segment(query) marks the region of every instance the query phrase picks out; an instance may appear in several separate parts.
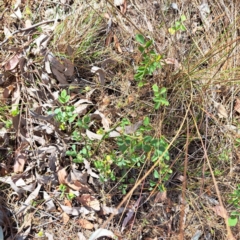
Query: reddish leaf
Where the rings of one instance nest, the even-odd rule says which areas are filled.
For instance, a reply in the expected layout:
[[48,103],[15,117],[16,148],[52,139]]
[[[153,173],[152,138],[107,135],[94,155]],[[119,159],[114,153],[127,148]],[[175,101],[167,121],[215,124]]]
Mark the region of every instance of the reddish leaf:
[[15,55],[6,63],[4,67],[5,67],[5,70],[9,71],[14,69],[18,64],[19,62],[19,58],[17,54]]

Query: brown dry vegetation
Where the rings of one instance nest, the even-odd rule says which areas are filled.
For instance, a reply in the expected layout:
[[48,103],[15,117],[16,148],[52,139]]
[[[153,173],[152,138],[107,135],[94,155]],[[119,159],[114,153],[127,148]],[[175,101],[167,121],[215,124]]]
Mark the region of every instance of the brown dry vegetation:
[[[231,196],[239,184],[240,94],[239,61],[239,21],[240,3],[236,1],[196,1],[180,0],[171,5],[170,1],[125,0],[121,6],[116,7],[112,0],[22,1],[0,1],[0,86],[1,91],[0,114],[1,124],[0,168],[1,196],[0,233],[7,239],[89,239],[94,232],[101,228],[109,230],[101,239],[110,239],[109,234],[114,234],[116,239],[213,239],[240,239],[239,224],[230,228],[228,224],[229,215],[240,210],[240,194],[234,205]],[[128,158],[143,157],[144,161],[140,165],[134,164],[127,168],[121,168],[117,163],[121,156],[116,137],[109,137],[108,133],[117,129],[128,118],[128,130],[118,129],[121,136],[139,140],[147,135],[155,139],[163,139],[166,143],[163,154],[169,152],[170,160],[163,162],[162,154],[155,162],[150,161],[155,150],[131,152],[131,146],[127,150]],[[145,84],[140,88],[134,77],[138,67],[143,61],[136,38],[137,33],[154,41],[152,49],[161,56],[161,68],[144,77]],[[60,121],[48,114],[63,106],[74,106],[79,109],[73,122]],[[166,88],[169,105],[154,109],[153,84]],[[67,154],[74,144],[78,152],[89,146],[88,152],[76,164],[74,157]],[[184,25],[186,30],[170,34],[169,30],[183,15],[187,16]],[[107,167],[105,181],[99,179],[102,173],[96,166],[97,160]],[[137,132],[146,117],[150,120],[151,129]],[[59,96],[64,89],[71,98],[64,104],[59,101]],[[75,126],[85,116],[90,116],[86,129]],[[72,137],[75,129],[82,139],[77,140]],[[18,10],[22,16],[12,17]],[[154,172],[158,172],[159,179],[154,178]],[[114,173],[115,177],[110,178],[110,173]],[[164,166],[169,172],[163,172]],[[101,140],[100,134],[105,134]],[[16,9],[16,2],[20,3]]]

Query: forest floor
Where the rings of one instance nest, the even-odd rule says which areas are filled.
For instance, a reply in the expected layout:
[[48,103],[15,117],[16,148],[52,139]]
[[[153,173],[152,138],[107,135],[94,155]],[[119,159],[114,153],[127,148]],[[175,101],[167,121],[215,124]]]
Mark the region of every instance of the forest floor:
[[77,239],[81,240],[88,239],[203,240],[240,239],[240,158],[240,50],[239,43],[240,37],[239,20],[240,4],[235,1],[197,1],[179,0],[173,3],[160,0],[64,0],[56,1],[10,0],[0,2],[0,183],[1,198],[0,213],[0,239]]

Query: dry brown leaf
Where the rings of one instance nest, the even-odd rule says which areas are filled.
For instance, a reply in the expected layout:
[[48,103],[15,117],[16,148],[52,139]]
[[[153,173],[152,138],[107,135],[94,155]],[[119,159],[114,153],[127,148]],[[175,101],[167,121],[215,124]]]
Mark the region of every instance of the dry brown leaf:
[[79,219],[78,221],[80,225],[82,228],[90,230],[93,229],[94,225],[92,223],[85,219]]
[[167,199],[167,192],[165,191],[163,192],[158,192],[154,200],[155,203],[161,203],[166,201]]
[[19,147],[15,152],[15,158],[14,167],[14,171],[15,173],[22,172],[23,172],[25,164],[27,160],[27,156],[25,152],[22,151],[28,146],[28,143],[26,142],[22,142]]
[[70,215],[77,216],[83,214],[89,214],[90,212],[89,210],[84,207],[71,207],[73,208],[66,206],[60,204],[62,210],[68,214]]
[[240,113],[240,100],[238,97],[235,102],[234,110],[239,113]]
[[65,205],[69,207],[72,207],[72,205],[71,201],[70,201],[67,199],[65,199],[64,202]]
[[67,173],[65,168],[63,168],[59,170],[57,174],[58,174],[58,179],[60,184],[66,184]]
[[112,207],[107,207],[106,205],[102,205],[101,208],[104,215],[111,214],[117,215],[121,213],[126,209],[124,208],[119,208],[119,209]]
[[27,156],[26,153],[22,153],[17,151],[15,151],[15,156],[14,169],[14,173],[23,172],[25,164],[27,160]]
[[125,228],[126,226],[133,217],[134,214],[139,205],[142,198],[141,195],[132,207],[131,207],[126,215],[126,217],[124,218],[121,230],[121,233]]
[[111,43],[113,39],[113,35],[114,35],[112,31],[109,31],[109,32],[106,38],[105,45],[105,46],[109,46]]
[[219,205],[212,207],[212,210],[219,216],[220,216],[225,219],[228,218],[228,214],[225,208]]
[[100,105],[99,110],[102,111],[109,105],[111,101],[108,95],[105,95],[102,100],[102,104]]
[[91,207],[93,210],[98,211],[100,210],[100,204],[98,200],[93,196],[92,196],[89,194],[82,194],[81,196],[77,197],[76,196],[77,201],[78,201],[84,206]]
[[218,113],[218,116],[221,118],[228,118],[228,114],[226,108],[220,103],[218,103],[214,101],[214,106],[216,109]]
[[174,69],[177,70],[182,67],[180,63],[179,63],[177,59],[173,58],[166,58],[166,60],[165,58],[163,62],[167,64],[174,65]]
[[63,59],[63,61],[65,68],[64,75],[67,77],[72,77],[74,73],[74,66],[70,60],[68,59]]
[[91,72],[97,74],[99,78],[99,81],[101,85],[105,85],[105,76],[106,74],[104,70],[98,67],[94,66],[93,66],[91,70]]
[[113,35],[115,46],[119,53],[122,53],[122,49],[121,49],[119,41],[116,35],[114,33],[114,37]]
[[66,224],[69,220],[70,219],[69,215],[65,212],[62,213],[62,218],[63,224]]
[[9,60],[8,61],[5,65],[5,67],[4,65],[6,71],[8,71],[12,70],[17,66],[19,62],[19,58],[22,56],[16,54]]
[[11,94],[15,88],[15,85],[11,84],[11,85],[5,88],[3,93],[3,97],[6,98],[8,98]]

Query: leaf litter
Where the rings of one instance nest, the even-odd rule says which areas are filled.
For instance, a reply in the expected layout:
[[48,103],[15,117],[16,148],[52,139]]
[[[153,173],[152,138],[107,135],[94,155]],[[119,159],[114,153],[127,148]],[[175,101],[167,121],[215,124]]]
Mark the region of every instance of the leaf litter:
[[[84,4],[75,9],[74,1],[61,1],[61,5],[39,2],[37,11],[23,1],[16,1],[13,7],[4,10],[0,19],[3,24],[0,30],[2,34],[0,46],[7,56],[2,57],[0,83],[4,88],[3,100],[12,112],[3,117],[12,121],[13,127],[3,132],[3,138],[12,144],[8,155],[1,165],[5,170],[1,172],[0,182],[10,185],[13,194],[17,194],[17,203],[12,214],[19,215],[18,220],[21,224],[15,239],[27,239],[41,229],[37,226],[36,222],[44,226],[47,218],[53,226],[52,217],[59,217],[55,223],[73,224],[79,239],[95,239],[102,237],[122,239],[108,229],[98,227],[96,220],[103,221],[106,215],[112,214],[118,218],[127,208],[127,213],[122,223],[122,232],[128,232],[127,226],[141,206],[139,195],[134,195],[135,205],[117,208],[115,204],[121,200],[121,195],[111,181],[100,184],[101,174],[96,170],[94,161],[99,160],[105,161],[111,159],[112,149],[116,149],[116,140],[121,136],[135,134],[143,124],[140,115],[154,116],[156,112],[142,111],[142,107],[147,101],[138,98],[134,91],[133,74],[129,76],[125,69],[130,66],[137,66],[141,58],[135,55],[135,47],[133,42],[134,22],[138,23],[144,31],[155,34],[155,26],[160,7],[156,2],[144,4],[139,2],[132,4],[126,0],[114,1],[115,9],[107,8],[107,13],[102,3],[93,3],[104,16],[100,21],[103,26],[100,33],[94,29],[92,34],[97,37],[90,52],[86,54],[88,43],[84,43],[84,36],[88,36],[95,24],[90,24],[80,29],[68,23],[76,24],[88,22],[73,18],[86,14],[89,10]],[[158,205],[166,208],[161,217],[172,226],[168,227],[168,238],[174,230],[175,219],[171,216],[178,215],[174,210],[175,206],[167,196],[169,192],[165,190],[157,194],[153,203],[153,210]],[[64,88],[70,96],[69,104],[74,107],[73,114],[78,115],[73,122],[62,121],[62,125],[57,122],[56,109],[64,110],[66,106],[58,101],[60,94]],[[201,19],[203,27],[208,30],[213,27],[210,4],[204,2],[196,8],[195,19]],[[228,106],[222,99],[213,102],[214,112],[224,121],[229,120]],[[172,65],[176,74],[184,70],[183,61],[171,53],[165,60],[161,60],[162,65]],[[70,134],[71,127],[77,124],[81,126],[77,130],[76,137],[77,161],[66,154],[73,144],[73,138]],[[168,11],[168,15],[176,19],[176,12],[181,12],[176,4],[172,3],[172,9],[167,6],[160,6]],[[168,37],[164,38],[164,44],[160,38],[153,44],[163,52],[169,41]],[[133,119],[132,123],[122,126],[117,125],[118,121],[128,114]],[[216,206],[212,208],[216,215],[227,218],[226,210]],[[43,234],[49,239],[56,239],[50,228],[44,228]],[[141,238],[154,239],[156,235],[149,238],[151,231],[144,229],[140,234]],[[128,80],[128,91],[122,91],[121,75]],[[237,126],[224,124],[227,130],[238,133]],[[95,51],[99,51],[98,46],[102,47],[103,55],[96,61]],[[40,217],[33,211],[34,207],[45,212],[44,218]],[[108,189],[110,198],[106,200],[102,193],[102,189]],[[131,114],[132,106],[139,110],[137,117]],[[234,105],[234,111],[239,114],[238,97]],[[68,32],[61,33],[62,26],[69,26]],[[82,120],[86,115],[91,119],[86,125]],[[181,42],[185,42],[180,33],[175,36]],[[84,149],[90,142],[95,149]],[[129,170],[134,177],[137,173],[136,169]],[[65,239],[69,238],[68,231],[61,237]],[[64,191],[60,191],[60,184],[66,187]],[[159,208],[154,212],[148,211],[155,217]],[[11,130],[14,134],[14,145],[12,143]],[[149,89],[145,96],[147,100],[150,95]],[[121,62],[125,53],[127,61]],[[198,45],[207,49],[207,44]],[[106,150],[106,156],[102,157],[102,152]],[[147,216],[152,222],[156,218]],[[83,234],[76,226],[83,228]],[[92,230],[90,235],[84,230]],[[174,221],[167,219],[168,214]],[[161,28],[158,33],[164,35]],[[21,219],[22,215],[30,218]],[[105,55],[104,51],[112,52]],[[164,236],[165,232],[157,235]],[[148,84],[154,79],[149,79]],[[149,159],[145,162],[149,165]],[[148,14],[154,16],[149,18]]]

